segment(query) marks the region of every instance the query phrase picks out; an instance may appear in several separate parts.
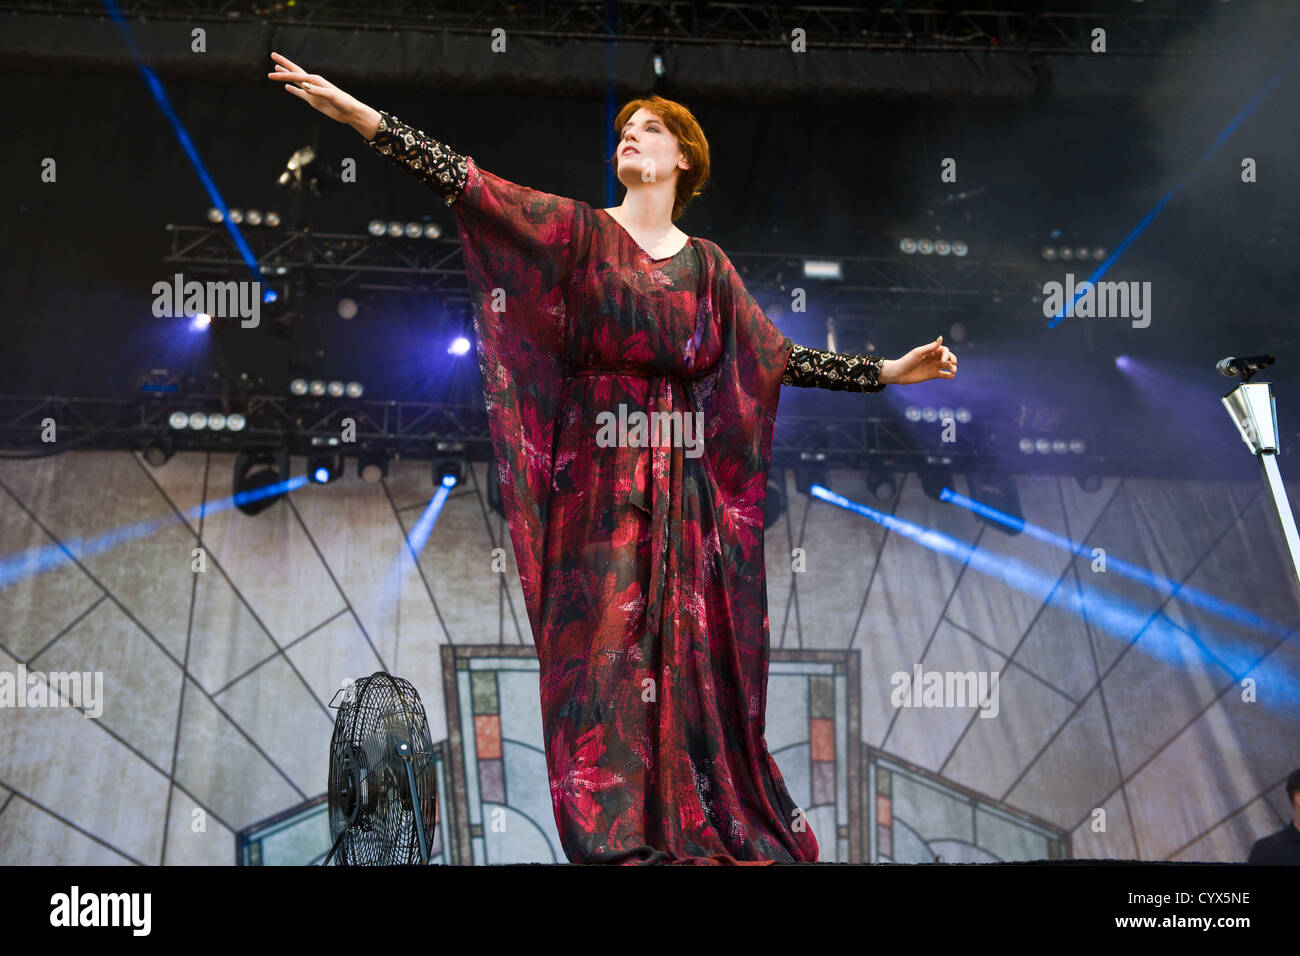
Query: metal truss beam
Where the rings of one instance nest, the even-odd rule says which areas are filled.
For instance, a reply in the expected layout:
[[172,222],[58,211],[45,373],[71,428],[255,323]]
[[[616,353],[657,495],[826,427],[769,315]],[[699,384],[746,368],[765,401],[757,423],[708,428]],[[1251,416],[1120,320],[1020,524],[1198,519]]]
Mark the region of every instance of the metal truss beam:
[[[1075,54],[1088,52],[1093,28],[1106,29],[1109,54],[1125,55],[1225,56],[1255,53],[1237,32],[1222,25],[1247,18],[1249,2],[1226,6],[1213,2],[1149,3],[1140,8],[1124,0],[1100,4],[1051,5],[1018,0],[989,3],[838,4],[705,2],[694,0],[619,0],[617,30],[609,35],[606,0],[541,0],[524,4],[502,0],[318,0],[308,3],[270,5],[250,0],[119,0],[118,6],[126,17],[231,23],[247,22],[360,30],[374,29],[431,32],[480,33],[501,27],[516,35],[544,38],[592,38],[664,42],[668,44],[729,42],[758,46],[789,46],[794,28],[806,30],[808,47],[927,52],[961,52],[987,48],[1022,54]],[[3,6],[23,12],[103,16],[102,4],[85,0],[53,0],[45,3],[10,3]]]

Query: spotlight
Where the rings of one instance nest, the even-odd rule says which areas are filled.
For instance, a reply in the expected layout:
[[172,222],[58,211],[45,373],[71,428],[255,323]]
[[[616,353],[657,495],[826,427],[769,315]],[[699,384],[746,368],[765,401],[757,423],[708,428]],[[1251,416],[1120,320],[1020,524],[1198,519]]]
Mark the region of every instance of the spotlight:
[[174,429],[184,429],[188,427],[189,422],[189,418],[188,414],[182,411],[174,411],[169,417],[169,425]]
[[894,497],[896,490],[896,485],[892,475],[886,471],[875,466],[869,465],[867,479],[869,490],[876,499],[883,501],[889,501]]
[[1081,439],[1076,438],[1069,441],[1068,445],[1070,453],[1079,454],[1083,454],[1086,450],[1086,443]]
[[226,425],[226,418],[224,414],[217,412],[208,416],[208,428],[214,431],[221,431],[225,429]]
[[215,224],[219,224],[224,220],[224,216],[220,209],[214,206],[209,208],[207,212],[207,217],[209,221]]
[[921,413],[921,416],[924,421],[928,423],[932,423],[936,421],[938,417],[937,411],[932,407],[924,407]]
[[764,529],[769,529],[779,521],[786,511],[787,503],[784,486],[784,470],[782,469],[778,471],[779,477],[770,474],[766,486],[766,494],[764,508]]
[[934,251],[934,245],[932,241],[927,238],[919,240],[917,244],[917,249],[920,254],[929,255]]
[[404,234],[405,228],[403,223],[396,221],[391,221],[388,225],[388,235],[393,238],[401,238]]
[[1059,252],[1059,256],[1062,261],[1072,261],[1074,257],[1073,250],[1069,247],[1062,247]]
[[1058,454],[1064,454],[1068,452],[1069,448],[1068,442],[1063,439],[1055,439],[1052,443],[1052,452]]
[[978,518],[997,530],[1010,536],[1020,534],[1024,526],[1024,518],[1015,481],[1008,475],[976,474],[969,477],[970,497],[977,502],[1001,513],[1001,520],[985,515],[978,509],[974,512]]
[[1076,473],[1074,477],[1081,490],[1087,493],[1095,493],[1100,490],[1103,484],[1102,477],[1094,472],[1089,471],[1081,474]]
[[1052,444],[1047,438],[1040,438],[1035,443],[1035,448],[1038,453],[1043,454],[1049,454],[1052,449]]
[[969,251],[967,244],[963,241],[959,240],[955,240],[952,244],[952,254],[958,257],[963,257],[967,255]]
[[942,501],[944,488],[951,489],[954,483],[950,470],[936,463],[933,457],[927,457],[927,464],[918,467],[918,475],[921,481],[923,491],[928,497]]
[[429,223],[424,226],[424,237],[427,239],[436,239],[440,237],[442,232],[441,227],[435,223]]
[[904,238],[900,240],[899,246],[901,251],[906,254],[914,254],[917,250],[917,245],[916,241],[910,238]]
[[1090,253],[1087,248],[1082,246],[1075,249],[1075,258],[1081,261],[1086,261],[1089,257]]
[[1092,255],[1095,260],[1100,261],[1104,259],[1106,254],[1106,251],[1104,247],[1097,247],[1093,249]]
[[1047,261],[1054,261],[1057,257],[1057,251],[1054,247],[1046,246],[1041,249],[1042,258]]
[[308,476],[313,483],[326,484],[340,477],[342,473],[342,464],[340,452],[333,451],[314,455],[308,460]]
[[241,210],[237,208],[231,208],[228,213],[228,217],[231,222],[237,224],[241,224],[243,221],[243,214]]
[[262,214],[259,210],[251,209],[246,212],[246,220],[249,225],[254,226],[262,225]]
[[193,430],[202,430],[207,426],[208,422],[207,416],[203,413],[199,412],[190,413],[189,420],[189,427]]
[[908,421],[915,422],[919,421],[921,418],[921,410],[915,406],[908,406],[905,410],[905,416]]
[[146,462],[153,467],[160,467],[168,461],[174,452],[174,443],[169,435],[163,434],[147,443],[142,453]]
[[297,378],[290,383],[290,390],[292,394],[300,396],[308,393],[308,383],[305,379]]
[[349,320],[356,316],[358,312],[358,306],[355,300],[349,297],[344,297],[337,302],[337,313],[342,319]]
[[211,317],[209,314],[200,312],[195,314],[191,319],[189,325],[190,330],[194,332],[200,332],[205,330],[211,326]]
[[837,261],[804,259],[803,264],[803,273],[806,278],[831,279],[837,280],[842,279],[842,272],[841,263]]
[[435,458],[432,463],[432,478],[434,485],[449,488],[453,488],[466,480],[467,472],[466,463],[463,457],[450,457],[448,458]]
[[368,226],[368,231],[371,236],[380,237],[384,235],[387,228],[385,222],[376,219],[371,221]]
[[934,249],[937,254],[943,256],[949,255],[951,251],[951,245],[944,239],[935,240]]
[[289,473],[289,454],[287,448],[259,448],[251,447],[240,451],[234,466],[233,490],[236,507],[245,514],[255,515],[269,507],[284,494],[283,490],[271,494],[271,489],[287,481]]
[[1115,357],[1115,366],[1122,371],[1130,371],[1132,367],[1132,360],[1127,354],[1122,354]]
[[421,223],[415,222],[408,222],[405,227],[405,234],[407,238],[417,239],[421,237],[423,233],[423,227]]
[[349,398],[360,398],[363,393],[364,389],[363,385],[359,382],[355,381],[347,382],[346,389],[346,393]]
[[246,422],[245,416],[239,413],[232,413],[227,418],[226,424],[229,431],[233,432],[237,432],[241,431],[245,428]]
[[459,336],[452,341],[448,348],[448,353],[456,355],[463,355],[468,353],[470,349],[470,343],[469,339],[463,336]]
[[386,456],[378,453],[365,453],[358,456],[357,465],[357,475],[364,482],[374,484],[382,480],[388,473],[388,462]]
[[796,489],[803,494],[810,494],[811,485],[817,484],[830,489],[829,469],[825,453],[821,452],[802,451],[800,455],[800,463],[796,468]]
[[959,407],[956,411],[955,416],[957,421],[961,423],[968,423],[972,417],[970,410],[964,407]]
[[281,223],[281,218],[278,212],[274,211],[268,211],[265,215],[265,225],[272,228],[278,227]]
[[326,390],[326,383],[322,380],[312,380],[309,385],[309,391],[311,395],[318,397],[324,395]]
[[327,384],[327,392],[332,397],[342,397],[345,393],[345,386],[342,381],[332,380]]

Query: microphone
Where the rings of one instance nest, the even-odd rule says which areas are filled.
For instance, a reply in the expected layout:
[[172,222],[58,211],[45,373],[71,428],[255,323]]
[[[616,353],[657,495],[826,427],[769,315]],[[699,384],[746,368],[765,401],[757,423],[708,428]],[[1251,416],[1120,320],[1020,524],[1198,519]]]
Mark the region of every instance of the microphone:
[[310,146],[305,146],[294,152],[287,162],[285,169],[279,176],[278,185],[286,185],[294,175],[315,159],[314,149]]
[[1259,355],[1243,357],[1227,357],[1219,361],[1216,365],[1216,370],[1225,377],[1243,376],[1247,379],[1256,372],[1273,364],[1275,360],[1274,355]]

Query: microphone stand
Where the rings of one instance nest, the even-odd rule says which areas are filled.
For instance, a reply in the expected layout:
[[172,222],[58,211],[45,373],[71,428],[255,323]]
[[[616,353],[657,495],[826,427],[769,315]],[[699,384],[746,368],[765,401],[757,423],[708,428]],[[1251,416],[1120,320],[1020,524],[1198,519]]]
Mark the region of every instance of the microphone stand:
[[1244,382],[1222,397],[1221,401],[1238,429],[1243,440],[1258,460],[1270,490],[1297,581],[1300,584],[1300,537],[1276,461],[1278,449],[1278,433],[1275,400],[1270,383],[1252,383],[1248,381],[1259,368],[1247,367],[1241,371]]

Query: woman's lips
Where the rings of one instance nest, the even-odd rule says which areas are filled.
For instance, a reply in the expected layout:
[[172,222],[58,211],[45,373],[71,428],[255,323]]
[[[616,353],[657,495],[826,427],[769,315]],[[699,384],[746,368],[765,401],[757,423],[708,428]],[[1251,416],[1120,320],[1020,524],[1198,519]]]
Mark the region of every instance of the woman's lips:
[[640,153],[635,147],[629,147],[624,148],[620,155],[627,155],[630,153]]

